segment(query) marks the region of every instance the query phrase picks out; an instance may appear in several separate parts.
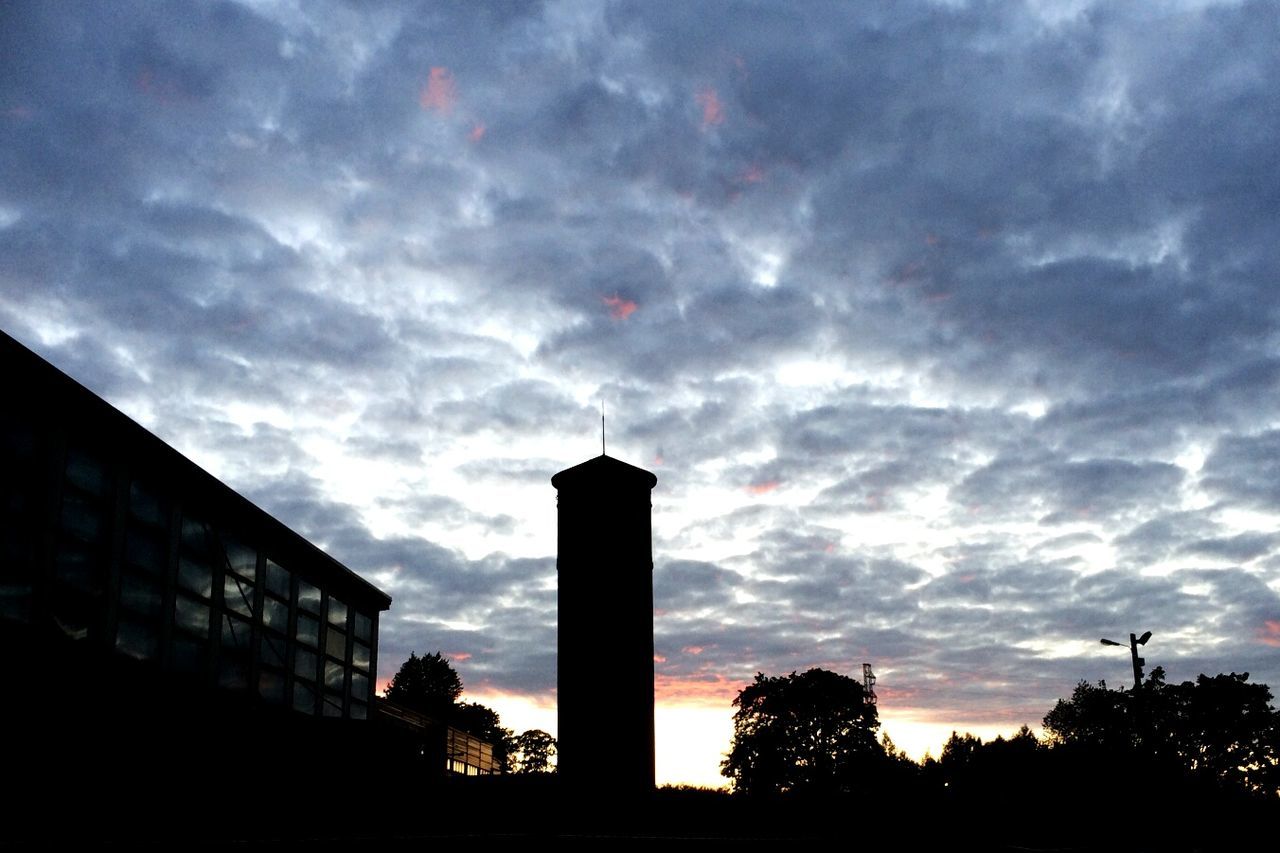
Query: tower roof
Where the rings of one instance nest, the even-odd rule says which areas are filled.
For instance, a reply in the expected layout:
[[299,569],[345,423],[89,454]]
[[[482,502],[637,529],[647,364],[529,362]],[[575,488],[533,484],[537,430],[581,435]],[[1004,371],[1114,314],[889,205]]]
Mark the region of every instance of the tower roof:
[[551,482],[556,489],[587,487],[606,485],[633,485],[637,487],[642,486],[653,489],[657,482],[656,474],[603,454],[561,471],[552,477]]

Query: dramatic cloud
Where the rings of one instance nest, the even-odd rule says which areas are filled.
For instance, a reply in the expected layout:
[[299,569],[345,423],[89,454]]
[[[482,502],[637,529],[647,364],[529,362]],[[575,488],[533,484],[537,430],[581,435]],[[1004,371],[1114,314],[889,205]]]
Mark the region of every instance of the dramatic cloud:
[[1280,686],[1280,360],[1279,217],[1280,19],[1274,2],[871,3],[633,2],[299,4],[205,0],[190,4],[8,5],[0,34],[0,326],[396,597],[382,631],[382,679],[412,650],[451,652],[468,688],[553,702],[555,682],[555,471],[600,452],[599,401],[607,405],[609,453],[654,470],[656,670],[661,701],[721,708],[755,672],[875,664],[885,717],[948,726],[1033,724],[1081,678],[1124,681],[1127,664],[1096,641],[1151,629],[1146,658],[1176,679],[1232,669]]

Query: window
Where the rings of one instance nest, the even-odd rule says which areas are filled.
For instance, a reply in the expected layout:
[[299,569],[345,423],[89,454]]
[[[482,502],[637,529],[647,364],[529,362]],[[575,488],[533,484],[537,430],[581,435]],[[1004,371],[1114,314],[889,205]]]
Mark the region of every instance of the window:
[[251,619],[254,614],[254,585],[232,574],[227,574],[224,578],[223,601],[226,608],[230,611]]
[[343,630],[347,628],[347,617],[348,609],[345,604],[331,595],[328,600],[327,611],[329,624]]
[[339,717],[343,716],[342,707],[342,700],[341,696],[326,692],[323,697],[322,710],[324,717]]
[[285,634],[288,629],[289,610],[288,605],[267,595],[263,602],[263,625]]
[[140,526],[131,523],[127,531],[125,557],[126,562],[135,567],[156,576],[163,576],[168,564],[168,542],[164,531]]
[[322,613],[321,606],[321,592],[318,588],[311,584],[300,580],[298,583],[298,608],[314,614],[318,616]]
[[207,637],[210,623],[209,617],[210,610],[207,604],[180,593],[175,597],[174,612],[175,626],[203,637]]
[[370,698],[370,680],[367,675],[353,671],[351,674],[350,694],[353,701],[367,702]]
[[260,660],[264,665],[283,669],[286,665],[286,648],[284,638],[268,633],[264,633],[260,645]]
[[222,542],[224,551],[226,568],[230,571],[251,582],[257,580],[257,554],[255,550],[234,537],[224,535]]
[[316,694],[314,688],[299,682],[295,682],[293,689],[293,700],[292,707],[297,711],[309,714],[314,714],[316,709]]
[[223,619],[221,637],[221,646],[224,652],[234,652],[244,654],[248,651],[250,639],[250,626],[248,622],[227,614]]
[[330,660],[326,660],[325,667],[325,685],[327,689],[334,691],[339,692],[343,689],[345,677],[345,668],[339,663]]
[[328,630],[326,636],[326,653],[331,656],[345,662],[346,658],[346,636],[343,632],[331,627]]
[[291,574],[285,569],[273,561],[268,559],[266,563],[266,588],[269,593],[288,602],[291,598]]
[[131,520],[154,527],[164,528],[168,526],[169,516],[167,504],[154,489],[144,482],[134,480],[130,486],[129,508]]
[[179,559],[178,586],[194,593],[202,598],[209,599],[212,594],[213,572],[212,567],[200,557],[184,554]]
[[367,671],[370,669],[371,657],[370,648],[362,643],[357,642],[353,643],[352,665],[357,668]]
[[138,615],[154,618],[159,616],[163,605],[162,589],[158,581],[149,576],[126,570],[121,579],[120,596],[119,600],[121,608]]
[[135,480],[130,483],[129,510],[125,534],[125,562],[129,567],[158,579],[167,577],[169,565],[169,510],[167,504],[153,488],[141,481]]
[[319,657],[315,653],[302,649],[297,649],[295,652],[295,662],[294,671],[296,676],[313,681],[317,679]]
[[67,483],[88,494],[101,498],[108,494],[110,484],[104,463],[95,455],[80,447],[71,447],[68,451],[65,471]]
[[353,611],[353,631],[355,638],[365,643],[370,643],[372,639],[372,621],[370,617],[358,611]]
[[297,615],[295,637],[298,641],[313,646],[319,646],[319,621],[315,618],[300,612]]
[[197,555],[206,556],[210,553],[210,533],[208,524],[197,516],[189,513],[184,513],[181,531],[181,544],[184,550]]
[[[73,446],[67,450],[61,508],[59,512],[60,528],[58,548],[55,564],[55,577],[60,584],[55,590],[55,598],[80,595],[97,601],[82,601],[71,608],[99,609],[106,586],[106,550],[110,513],[110,479],[104,462],[84,448]],[[96,615],[88,621],[98,621]]]

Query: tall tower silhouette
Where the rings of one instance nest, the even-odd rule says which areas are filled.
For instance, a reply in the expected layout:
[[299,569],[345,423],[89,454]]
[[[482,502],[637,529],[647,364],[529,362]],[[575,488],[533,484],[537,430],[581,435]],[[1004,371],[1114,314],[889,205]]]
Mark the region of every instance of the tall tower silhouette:
[[652,584],[651,491],[658,481],[654,474],[603,454],[555,474],[551,481],[558,494],[558,771],[566,784],[575,787],[598,786],[635,793],[651,791],[654,785],[653,602]]

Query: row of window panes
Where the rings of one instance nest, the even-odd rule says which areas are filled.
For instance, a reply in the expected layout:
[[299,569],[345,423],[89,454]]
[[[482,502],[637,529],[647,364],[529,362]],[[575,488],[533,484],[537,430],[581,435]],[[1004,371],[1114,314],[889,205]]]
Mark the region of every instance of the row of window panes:
[[[162,500],[145,485],[135,481],[130,488],[130,524],[126,541],[126,561],[141,572],[125,571],[119,600],[124,609],[117,630],[117,648],[131,657],[157,659],[160,636],[153,622],[138,617],[156,617],[163,605],[161,585],[145,575],[162,575],[167,562],[167,511]],[[104,468],[82,451],[68,453],[66,480],[76,488],[66,489],[63,506],[63,530],[72,538],[60,547],[60,574],[77,587],[93,588],[106,526],[105,498],[110,484]],[[174,597],[174,624],[182,633],[175,635],[173,659],[177,669],[197,670],[207,642],[215,571],[212,558],[219,549],[210,526],[194,517],[183,518],[177,581],[182,591]],[[257,558],[254,550],[233,540],[223,540],[227,572],[224,576],[223,603],[231,613],[223,616],[221,633],[225,659],[220,666],[220,684],[244,687],[250,624],[234,615],[253,618]],[[372,634],[372,619],[331,596],[326,611],[329,628],[324,650],[340,661],[326,658],[324,682],[334,692],[344,687],[347,637],[339,628],[347,628],[348,614],[356,637],[368,643]],[[270,559],[266,562],[265,587],[273,596],[264,596],[263,625],[284,632],[288,624],[291,575]],[[318,586],[299,580],[295,632],[298,640],[318,648],[323,596]],[[284,638],[265,632],[261,652],[264,663],[284,666]],[[368,693],[368,674],[354,671],[350,687],[353,708],[363,716]],[[319,658],[314,652],[298,649],[294,669],[300,677],[318,675]],[[371,661],[369,647],[357,641],[353,645],[353,666],[368,671]],[[277,693],[276,682],[282,675],[267,673],[264,685],[268,697]],[[325,714],[340,708],[340,698],[331,696],[322,702]],[[294,705],[312,706],[304,684]]]
[[[222,649],[219,659],[218,685],[225,688],[242,689],[248,687],[248,623],[230,616],[224,616],[222,628]],[[141,660],[156,660],[159,656],[160,637],[153,624],[122,617],[117,628],[116,648],[122,653]],[[316,655],[296,649],[293,707],[308,714],[315,712],[317,661]],[[335,661],[325,660],[321,713],[328,716],[340,716],[346,676],[346,669]],[[173,637],[173,666],[180,671],[195,672],[201,668],[207,645],[193,637],[180,632]],[[277,703],[283,702],[285,680],[283,674],[271,666],[263,666],[259,675],[258,690],[263,699]],[[349,690],[351,717],[366,719],[369,694],[369,677],[352,671]]]
[[[249,568],[256,565],[256,553],[246,546],[228,541],[228,565],[234,571],[224,575],[223,601],[228,610],[250,618],[254,616],[254,585],[245,578],[254,578]],[[289,572],[273,561],[266,560],[266,591],[270,593],[263,600],[263,624],[281,632],[287,631],[289,611],[288,602],[291,578]],[[318,648],[320,623],[318,619],[301,611],[319,614],[322,597],[319,588],[304,581],[298,581],[298,612],[294,636],[301,642]],[[212,599],[214,570],[205,556],[182,553],[179,558],[178,582],[180,587],[206,600]],[[164,564],[165,544],[158,535],[138,531],[128,539],[133,543],[130,562],[143,568],[158,569]],[[328,602],[329,635],[325,645],[327,654],[346,660],[346,635],[336,628],[347,626],[349,607],[332,595]],[[184,522],[184,543],[207,542],[209,531],[203,523],[189,519]],[[353,626],[357,639],[369,642],[372,634],[372,619],[359,611],[351,611]],[[370,664],[369,648],[356,642],[353,664],[367,671]]]
[[[109,510],[110,477],[104,465],[96,458],[81,448],[68,449],[64,471],[64,486],[60,511],[60,530],[54,576],[65,588],[59,591],[59,597],[76,593],[96,597],[102,595],[106,585],[106,564],[105,555]],[[68,632],[73,636],[82,636],[77,626]]]

